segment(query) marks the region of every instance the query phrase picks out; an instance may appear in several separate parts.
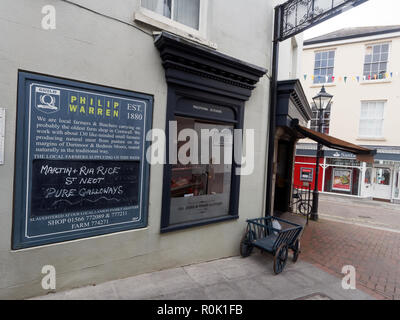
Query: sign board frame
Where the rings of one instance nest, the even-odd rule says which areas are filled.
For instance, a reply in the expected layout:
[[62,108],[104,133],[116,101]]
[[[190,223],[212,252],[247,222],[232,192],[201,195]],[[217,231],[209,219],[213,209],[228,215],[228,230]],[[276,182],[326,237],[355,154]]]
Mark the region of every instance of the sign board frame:
[[[12,250],[25,248],[147,227],[150,166],[145,157],[150,142],[146,140],[146,134],[152,127],[153,105],[153,96],[145,94],[93,84],[23,71],[19,71],[18,80],[17,123],[15,151],[13,229]],[[98,144],[101,134],[94,134],[95,141],[88,149],[77,147],[72,154],[66,153],[65,149],[56,147],[58,154],[51,154],[51,150],[38,154],[38,149],[32,140],[46,139],[59,135],[61,141],[65,140],[67,130],[63,131],[61,123],[77,118],[86,120],[86,129],[74,129],[75,133],[100,130],[103,125],[110,128],[126,128],[128,134],[117,143],[111,139],[108,146]],[[53,201],[46,191],[46,183],[57,183],[51,186],[58,190],[59,185],[67,184],[66,178],[70,179],[97,178],[96,173],[102,177],[98,181],[106,181],[106,185],[85,185],[86,180],[82,182],[85,190],[92,193],[81,192],[78,181],[74,196],[79,197],[82,210],[63,209],[57,214],[58,206],[52,213],[46,213],[46,201]],[[71,99],[76,93],[87,98],[94,97],[95,101],[103,101],[96,107],[103,108],[104,113],[92,114],[92,118],[87,114],[72,114]],[[37,199],[43,199],[44,212],[35,217],[32,211],[32,191],[33,179],[45,181],[48,173],[47,180],[42,186],[35,181],[35,190],[40,190],[44,194],[37,195]],[[48,124],[52,119],[59,128],[58,133],[50,131],[50,135],[42,136],[38,129],[38,123],[50,128]],[[141,116],[136,119],[129,118],[132,105],[139,106]],[[115,189],[117,179],[125,179],[121,184],[122,190],[127,183],[135,186],[122,191]],[[44,165],[33,173],[33,161],[49,161],[49,166]],[[65,167],[65,163],[71,163],[70,169],[77,169],[74,177]],[[84,205],[90,202],[99,201],[99,209]],[[84,223],[74,229],[73,224],[75,218]],[[60,160],[63,165],[63,172],[53,164]],[[46,120],[39,123],[39,115],[45,116]],[[132,163],[139,163],[139,169],[133,169]],[[109,155],[90,155],[100,151]],[[80,101],[86,106],[86,112],[89,107],[89,102]],[[115,202],[110,210],[109,198]],[[131,175],[126,176],[126,170],[131,170]],[[106,117],[106,112],[111,115],[111,119]],[[137,144],[134,151],[132,144]],[[118,166],[122,161],[124,165]]]

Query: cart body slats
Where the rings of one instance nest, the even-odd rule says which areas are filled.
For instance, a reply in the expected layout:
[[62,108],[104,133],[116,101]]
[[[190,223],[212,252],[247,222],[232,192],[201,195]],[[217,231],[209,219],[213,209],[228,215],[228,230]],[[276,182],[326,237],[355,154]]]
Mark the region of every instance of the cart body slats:
[[[253,245],[268,252],[275,253],[276,249],[282,244],[286,244],[288,247],[292,247],[299,236],[302,230],[302,226],[298,225],[282,219],[274,217],[262,217],[264,218],[251,219],[247,220],[248,226],[248,230],[250,230],[252,237],[251,241]],[[281,229],[273,228],[273,222],[274,220],[280,223]]]

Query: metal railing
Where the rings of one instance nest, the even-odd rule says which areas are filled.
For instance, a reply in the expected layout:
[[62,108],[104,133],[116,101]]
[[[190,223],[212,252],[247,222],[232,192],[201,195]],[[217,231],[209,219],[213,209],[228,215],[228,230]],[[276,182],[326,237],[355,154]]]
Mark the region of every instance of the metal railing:
[[313,196],[313,193],[311,189],[311,185],[306,186],[304,185],[300,186],[296,185],[293,188],[292,200],[291,207],[292,213],[298,214],[306,217],[307,221],[307,225],[308,223],[309,217],[311,213]]

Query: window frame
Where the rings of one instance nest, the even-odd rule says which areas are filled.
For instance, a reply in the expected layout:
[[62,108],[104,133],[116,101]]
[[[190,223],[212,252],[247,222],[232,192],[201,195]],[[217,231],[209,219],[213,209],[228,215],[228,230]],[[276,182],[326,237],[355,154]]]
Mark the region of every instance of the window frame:
[[[376,79],[373,77],[372,66],[374,63],[378,63],[379,65],[382,63],[386,63],[386,70],[384,74],[388,73],[388,70],[390,70],[390,61],[391,45],[391,41],[380,41],[382,42],[377,42],[365,44],[363,61],[362,64],[362,68],[363,72],[362,73],[364,82],[377,81],[387,80],[388,79],[386,76],[381,78],[379,76],[379,71],[377,73],[377,77]],[[384,45],[388,45],[388,50],[387,54],[388,56],[386,61],[380,60],[377,62],[373,62],[373,51],[375,46],[380,46],[382,47]],[[372,47],[372,58],[371,62],[367,63],[366,64],[367,49],[368,47]],[[366,71],[365,67],[367,64],[371,66],[369,74],[371,76],[369,80],[367,76],[365,76]],[[382,51],[380,51],[380,56],[382,53]],[[379,66],[378,69],[379,70]]]
[[[169,121],[175,121],[177,117],[186,117],[201,121],[223,123],[232,125],[234,129],[244,129],[244,102],[238,100],[200,91],[196,92],[178,85],[168,84],[168,91],[167,112],[166,123],[166,136],[169,136]],[[160,232],[164,233],[207,225],[230,220],[235,220],[239,218],[240,177],[236,172],[240,166],[234,161],[232,161],[231,173],[231,182],[229,206],[228,214],[223,216],[208,218],[175,224],[170,224],[171,206],[171,188],[172,164],[169,164],[169,156],[167,151],[167,163],[164,167],[162,201],[162,208]],[[187,103],[183,104],[182,100],[190,100],[200,104],[206,104],[231,109],[234,115],[234,119],[224,118],[216,115],[208,116],[200,114],[196,111],[189,108]],[[166,150],[169,150],[170,142],[167,138],[166,145]],[[233,156],[235,153],[235,144],[233,147]]]
[[[386,108],[387,100],[363,100],[362,102],[361,100],[360,115],[359,119],[358,138],[361,139],[367,140],[370,139],[384,139],[384,125]],[[370,118],[363,118],[363,107],[365,103],[373,103],[377,104],[378,103],[382,103],[383,105],[382,119]],[[379,135],[362,135],[361,132],[361,123],[364,119],[365,122],[366,120],[375,121],[380,121],[382,122],[381,129],[381,134]]]
[[163,30],[174,32],[176,29],[184,32],[185,33],[206,39],[207,37],[206,31],[207,26],[207,22],[208,0],[200,0],[199,13],[199,29],[195,29],[191,27],[176,21],[171,18],[166,17],[142,6],[142,0],[139,0],[139,14],[135,14],[135,19],[140,21],[154,26]]
[[[330,49],[326,49],[322,50],[314,51],[314,55],[313,74],[313,78],[314,76],[313,83],[315,85],[326,84],[330,84],[334,82],[332,78],[334,75],[335,66],[336,54],[336,48],[332,48]],[[326,58],[327,63],[326,67],[321,67],[323,66],[316,67],[317,57],[318,54],[321,54],[326,53],[328,54],[327,60]],[[322,76],[320,75],[316,75],[316,70],[327,70],[329,69],[333,69],[332,72],[332,76],[329,78],[328,76],[328,81],[326,81],[326,77],[327,75]],[[334,66],[329,66],[328,64],[329,60],[331,60],[329,57],[330,52],[334,52],[333,65]],[[318,79],[322,80],[324,81],[318,81]],[[322,62],[322,59],[318,60]]]

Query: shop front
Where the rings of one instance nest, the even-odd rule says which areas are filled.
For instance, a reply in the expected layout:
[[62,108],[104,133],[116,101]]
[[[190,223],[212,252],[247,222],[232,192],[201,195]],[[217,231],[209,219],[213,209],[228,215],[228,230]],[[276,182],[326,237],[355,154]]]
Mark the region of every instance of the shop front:
[[[399,203],[399,174],[400,160],[397,148],[381,148],[373,146],[378,150],[373,163],[370,163],[357,160],[356,155],[346,152],[341,152],[326,148],[324,149],[325,156],[320,163],[320,167],[322,171],[322,175],[319,180],[318,187],[319,191],[323,192],[357,197]],[[295,171],[295,183],[302,185],[305,181],[301,174],[303,168],[315,169],[315,146],[312,144],[299,144],[296,150]]]

